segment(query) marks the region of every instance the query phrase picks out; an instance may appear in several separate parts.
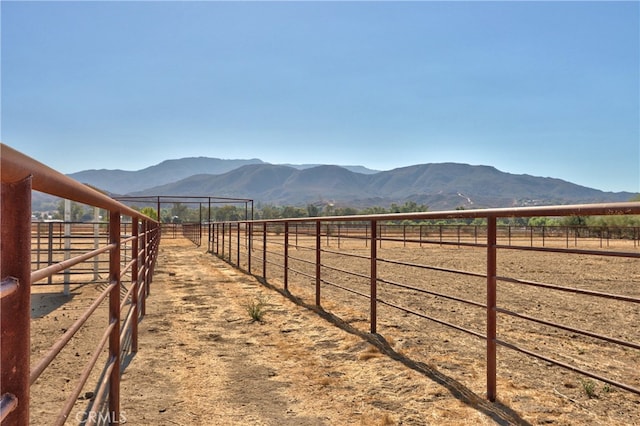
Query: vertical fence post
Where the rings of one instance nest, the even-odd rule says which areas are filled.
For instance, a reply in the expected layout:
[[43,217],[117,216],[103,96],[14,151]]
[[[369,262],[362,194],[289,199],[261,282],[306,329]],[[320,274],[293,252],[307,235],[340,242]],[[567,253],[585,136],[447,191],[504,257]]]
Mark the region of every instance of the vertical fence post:
[[249,223],[246,225],[247,239],[247,258],[248,270],[249,274],[251,274],[252,266],[251,268],[252,250],[252,241],[253,227],[253,223]]
[[147,236],[150,231],[149,222],[145,219],[142,224],[142,231],[143,235],[140,241],[141,245],[139,248],[142,258],[141,266],[143,270],[142,275],[142,280],[138,280],[140,281],[139,285],[142,285],[141,306],[141,316],[146,316],[146,303],[147,293],[146,278],[149,272],[148,263],[148,259],[147,255],[148,253]]
[[405,224],[403,224],[403,247],[406,247],[406,231],[407,225]]
[[113,326],[109,339],[109,354],[110,362],[113,362],[113,368],[111,372],[109,384],[109,414],[111,423],[115,424],[119,423],[120,399],[120,252],[121,248],[120,237],[120,211],[111,211],[109,226],[110,242],[117,246],[110,251],[109,278],[109,283],[115,285],[110,292],[109,299],[109,321]]
[[376,241],[377,235],[377,222],[373,219],[371,222],[371,231],[370,266],[370,325],[371,333],[377,333],[377,245]]
[[496,398],[496,332],[497,328],[496,319],[496,308],[497,296],[496,283],[497,253],[496,249],[497,237],[496,216],[489,216],[487,219],[487,368],[486,372],[487,376],[487,399],[493,402]]
[[[93,227],[94,235],[94,249],[98,249],[100,245],[100,208],[94,206],[94,223]],[[99,278],[99,256],[95,256],[93,263],[93,278],[96,282]]]
[[37,251],[36,249],[37,263],[36,268],[39,269],[41,268],[41,232],[40,228],[41,223],[38,222],[36,225],[37,233]]
[[215,250],[217,255],[220,255],[220,225],[221,224],[217,223],[215,229],[215,234],[216,236],[215,241],[215,245],[216,249]]
[[320,303],[321,297],[321,223],[318,219],[316,222],[316,245],[315,252],[316,256],[315,273],[315,287],[316,292],[315,299],[315,303],[318,307],[322,304]]
[[2,298],[0,310],[0,333],[1,344],[0,395],[17,402],[6,416],[4,424],[23,426],[29,425],[30,337],[30,322],[31,306],[30,302],[31,214],[31,176],[15,183],[2,183],[0,191],[0,280],[12,277],[17,281],[17,289],[12,293]]
[[132,310],[133,308],[132,316],[131,351],[135,354],[138,350],[138,332],[139,310],[138,291],[139,293],[139,265],[140,261],[139,250],[139,219],[136,217],[132,217],[132,236],[134,237],[132,241],[132,259],[134,260],[132,265],[131,274],[133,288],[132,293]]
[[239,222],[236,224],[237,228],[237,267],[240,268],[240,245],[241,237],[240,222]]
[[198,226],[198,246],[202,245],[201,244],[202,236],[203,220],[202,207],[202,203],[200,203],[199,206],[200,216]]
[[221,235],[221,239],[222,237],[221,243],[222,249],[221,254],[222,258],[224,258],[225,252],[225,245],[226,227],[226,223],[224,223],[222,224]]
[[326,246],[328,247],[330,246],[330,242],[329,237],[331,232],[330,229],[330,225],[331,224],[327,223],[326,228]]
[[289,242],[289,222],[287,221],[284,225],[284,269],[283,273],[284,277],[284,290],[288,292],[288,262],[289,258],[288,254]]
[[365,246],[366,248],[369,240],[368,224],[365,224]]
[[[64,260],[70,259],[71,255],[71,217],[71,201],[67,199],[64,202]],[[65,268],[64,273],[64,295],[70,295],[70,270]]]
[[263,225],[263,259],[262,257],[263,268],[262,275],[265,282],[266,282],[266,276],[267,254],[267,222],[264,222]]
[[145,221],[146,225],[145,244],[145,266],[146,270],[144,286],[145,286],[145,299],[150,296],[150,286],[153,270],[153,263],[152,259],[154,254],[154,243],[155,245],[154,239],[158,237],[154,230],[149,221]]
[[207,253],[211,253],[212,251],[212,244],[211,235],[212,225],[210,221],[207,224]]

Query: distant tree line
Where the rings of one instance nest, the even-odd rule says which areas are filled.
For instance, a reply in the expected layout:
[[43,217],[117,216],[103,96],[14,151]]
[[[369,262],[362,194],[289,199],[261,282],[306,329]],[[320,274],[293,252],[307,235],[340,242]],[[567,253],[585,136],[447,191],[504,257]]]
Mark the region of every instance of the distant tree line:
[[[337,216],[424,212],[428,212],[428,206],[409,201],[403,204],[392,203],[388,208],[377,206],[360,209],[346,206],[337,206],[332,203],[309,203],[305,207],[295,206],[285,206],[257,203],[253,212],[253,220]],[[229,204],[213,207],[201,205],[194,207],[188,204],[177,202],[161,208],[160,215],[161,222],[166,223],[200,222],[213,221],[234,221],[251,219],[251,210],[247,211],[244,205]],[[503,218],[499,220],[498,225],[523,226],[574,226],[597,227],[617,227],[640,226],[640,215],[613,215],[611,216],[577,216],[555,217]],[[482,218],[472,219],[456,219],[444,220],[398,221],[397,223],[408,225],[484,225],[486,221]],[[71,201],[70,220],[76,222],[86,222],[95,220],[95,208]],[[45,219],[64,220],[64,200],[59,201],[56,212],[49,212],[47,217],[37,212],[34,215],[36,219]],[[156,208],[148,206],[141,207],[131,206],[135,209],[155,220],[158,220]],[[99,220],[107,220],[108,214],[102,208],[99,212]],[[629,201],[640,201],[639,195]],[[465,210],[462,206],[457,210]]]

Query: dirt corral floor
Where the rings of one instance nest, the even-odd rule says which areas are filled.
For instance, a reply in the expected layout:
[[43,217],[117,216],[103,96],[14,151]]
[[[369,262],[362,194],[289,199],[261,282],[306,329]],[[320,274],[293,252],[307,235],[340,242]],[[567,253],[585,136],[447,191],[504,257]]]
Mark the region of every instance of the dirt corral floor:
[[[496,403],[486,401],[484,340],[423,320],[417,325],[412,317],[394,323],[383,309],[377,335],[368,333],[367,311],[353,304],[352,310],[344,307],[352,295],[328,297],[323,309],[313,306],[313,298],[299,298],[283,293],[276,279],[266,286],[185,240],[163,240],[145,316],[140,324],[139,352],[129,360],[124,370],[121,393],[122,420],[134,425],[356,425],[609,424],[640,425],[640,396],[594,382],[593,394],[587,395],[584,377],[498,347],[498,399]],[[613,371],[637,386],[639,357],[632,349],[627,359],[598,352],[587,354],[580,352],[581,339],[574,336],[563,341],[580,354],[573,359],[601,361]],[[40,378],[34,389],[32,416],[33,424],[49,424],[51,395],[67,385]],[[39,351],[38,336],[59,329],[64,305],[58,305],[34,319],[34,351]],[[247,310],[247,304],[264,302],[263,321],[252,321]],[[632,334],[621,336],[638,343],[637,308],[629,325]],[[507,329],[518,342],[517,327],[509,322]],[[638,267],[634,262],[631,281],[638,285]],[[52,375],[72,364],[61,361],[60,368],[53,364]],[[581,309],[570,310],[570,315],[591,316]],[[76,357],[85,350],[70,349],[69,358]],[[99,339],[88,331],[83,336],[94,343]],[[538,338],[548,337],[551,346],[553,337],[540,330]],[[629,272],[627,264],[610,274]],[[79,400],[78,410],[87,403]]]

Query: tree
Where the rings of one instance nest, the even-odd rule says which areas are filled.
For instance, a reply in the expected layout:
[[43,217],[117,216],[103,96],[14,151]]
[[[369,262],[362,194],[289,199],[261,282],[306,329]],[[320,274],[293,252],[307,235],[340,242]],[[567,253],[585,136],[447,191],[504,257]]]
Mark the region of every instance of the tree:
[[317,206],[313,204],[307,204],[307,216],[310,217],[318,217],[319,215],[319,210]]
[[337,208],[335,212],[337,216],[347,216],[356,215],[359,213],[357,209],[350,207],[340,207],[342,208]]
[[155,209],[147,206],[148,207],[144,207],[139,211],[146,216],[147,216],[154,220],[157,220],[157,213]]
[[284,218],[290,218],[305,217],[307,213],[305,209],[297,207],[289,206],[285,206],[282,210],[281,216]]
[[179,222],[187,218],[188,207],[180,202],[175,202],[171,210],[172,221],[175,222]]
[[405,213],[420,212],[424,212],[428,211],[428,205],[419,205],[413,201],[406,201],[402,206],[398,206],[396,203],[392,203],[390,207],[390,213]]
[[236,206],[230,205],[225,205],[225,206],[217,208],[213,213],[212,217],[217,221],[231,221],[240,220],[241,216]]
[[[71,209],[70,216],[70,221],[77,222],[82,220],[86,213],[84,205],[71,201],[70,205]],[[60,200],[58,204],[58,211],[59,219],[64,219],[65,215],[65,200]],[[93,217],[91,216],[93,215],[89,216],[89,220]]]
[[281,213],[278,207],[271,205],[266,205],[261,209],[262,215],[262,219],[276,219],[281,218]]
[[[589,218],[584,216],[579,216],[576,215],[572,216],[567,216],[562,218],[561,221],[561,225],[568,226],[586,226]],[[531,225],[531,219],[528,224]]]
[[385,209],[385,208],[377,206],[373,206],[375,207],[369,207],[364,209],[361,213],[362,214],[368,215],[375,214],[385,214],[389,212]]

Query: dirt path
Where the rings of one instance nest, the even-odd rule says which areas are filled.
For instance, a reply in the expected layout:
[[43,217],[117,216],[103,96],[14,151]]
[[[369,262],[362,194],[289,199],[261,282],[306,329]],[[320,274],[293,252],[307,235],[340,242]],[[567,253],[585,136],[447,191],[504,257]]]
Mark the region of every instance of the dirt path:
[[[145,317],[140,325],[140,348],[123,375],[121,405],[123,416],[129,424],[144,425],[212,425],[223,424],[290,425],[358,424],[371,425],[400,424],[527,424],[516,414],[498,404],[491,404],[453,380],[425,365],[411,362],[381,337],[359,332],[323,311],[317,312],[233,269],[213,256],[184,240],[163,241]],[[252,321],[245,306],[259,300],[267,302],[262,323]]]

